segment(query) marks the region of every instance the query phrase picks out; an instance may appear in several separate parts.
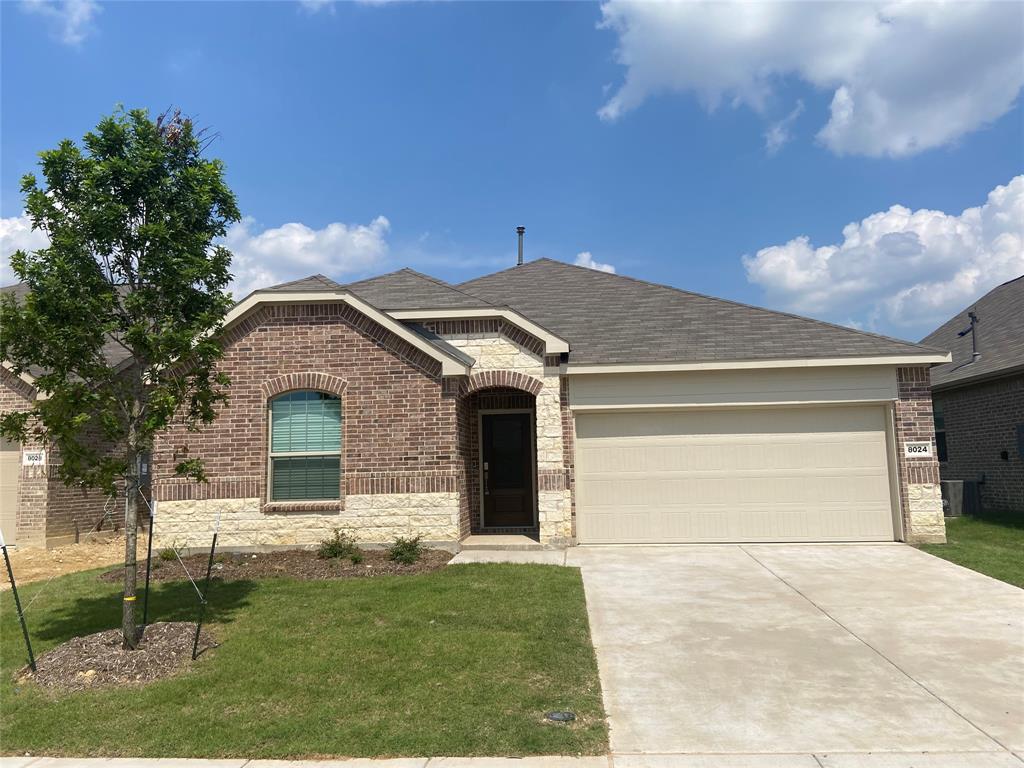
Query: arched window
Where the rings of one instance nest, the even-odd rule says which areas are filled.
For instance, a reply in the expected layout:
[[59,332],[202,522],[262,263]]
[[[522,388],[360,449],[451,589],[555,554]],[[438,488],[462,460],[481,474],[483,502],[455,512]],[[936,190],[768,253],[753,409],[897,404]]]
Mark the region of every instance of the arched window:
[[341,400],[336,396],[316,391],[294,391],[282,395],[270,401],[270,488],[269,497],[271,501],[317,500],[340,499],[341,467]]

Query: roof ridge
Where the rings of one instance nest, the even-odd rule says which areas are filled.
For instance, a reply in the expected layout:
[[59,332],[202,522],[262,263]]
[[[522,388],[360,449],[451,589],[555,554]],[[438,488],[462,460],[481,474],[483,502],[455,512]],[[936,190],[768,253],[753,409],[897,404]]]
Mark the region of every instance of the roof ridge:
[[359,280],[343,284],[343,287],[347,287],[351,285],[355,285],[376,280],[393,275],[399,274],[407,269],[403,267],[389,272],[364,278]]
[[328,288],[334,288],[341,287],[341,284],[326,276],[321,273],[305,276],[281,283],[255,289],[252,293],[285,288],[305,281],[316,280],[322,283]]
[[494,306],[492,303],[476,295],[463,290],[459,287],[428,274],[419,272],[409,267],[403,267],[399,272],[404,271],[419,277],[433,282],[443,287],[482,302],[488,306]]
[[[532,264],[545,261],[612,279],[618,278],[707,300],[779,315],[810,323],[816,323],[865,336],[914,347],[922,347],[931,351],[942,352],[947,351],[914,342],[837,324],[829,321],[821,320],[779,310],[770,309],[729,299],[721,298],[682,289],[674,286],[616,273],[609,273],[570,263],[543,257],[527,264]],[[509,270],[503,270],[495,275]]]

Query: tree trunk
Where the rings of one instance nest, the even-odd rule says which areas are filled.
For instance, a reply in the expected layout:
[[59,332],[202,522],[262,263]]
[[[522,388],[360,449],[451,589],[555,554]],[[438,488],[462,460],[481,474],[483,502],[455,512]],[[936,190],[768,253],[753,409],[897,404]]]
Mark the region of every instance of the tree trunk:
[[139,457],[135,452],[130,452],[128,459],[131,474],[125,478],[125,493],[126,497],[125,522],[126,545],[122,623],[123,649],[136,649],[138,642],[138,630],[135,617],[137,572],[136,551],[138,522],[137,518],[139,475],[138,469]]

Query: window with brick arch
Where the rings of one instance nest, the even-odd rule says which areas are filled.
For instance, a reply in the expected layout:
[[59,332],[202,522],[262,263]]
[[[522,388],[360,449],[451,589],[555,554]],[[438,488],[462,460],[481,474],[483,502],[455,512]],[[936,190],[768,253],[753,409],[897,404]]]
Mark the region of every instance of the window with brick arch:
[[340,397],[309,389],[282,394],[270,401],[269,497],[271,501],[335,500],[340,498],[342,430],[342,414]]

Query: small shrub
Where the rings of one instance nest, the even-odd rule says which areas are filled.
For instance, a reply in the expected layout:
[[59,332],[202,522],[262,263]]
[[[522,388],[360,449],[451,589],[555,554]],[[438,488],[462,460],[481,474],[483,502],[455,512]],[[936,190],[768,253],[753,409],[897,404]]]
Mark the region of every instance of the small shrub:
[[171,548],[164,548],[159,552],[158,556],[160,560],[167,561],[172,561],[176,559],[175,549]]
[[388,549],[389,557],[392,561],[407,565],[410,565],[418,561],[422,553],[421,537],[418,535],[410,538],[398,537],[393,545]]
[[331,559],[347,557],[351,558],[355,554],[360,554],[353,538],[350,534],[334,529],[333,535],[329,538],[322,540],[319,544],[317,552],[318,556],[322,559]]
[[362,552],[358,550],[356,550],[349,555],[350,562],[354,565],[357,565],[363,562],[364,556]]

